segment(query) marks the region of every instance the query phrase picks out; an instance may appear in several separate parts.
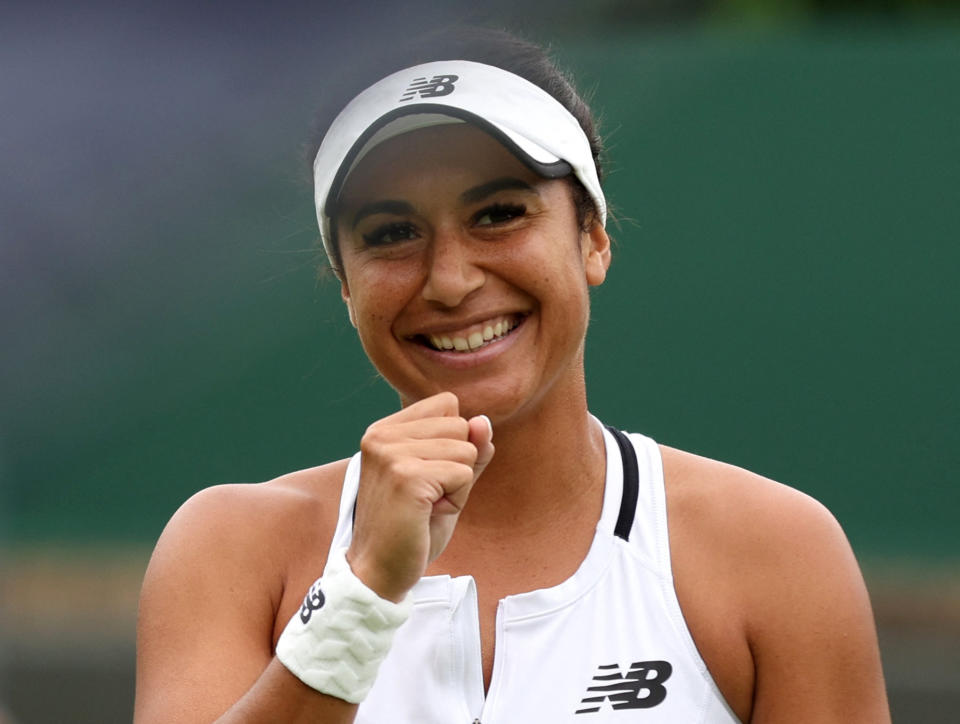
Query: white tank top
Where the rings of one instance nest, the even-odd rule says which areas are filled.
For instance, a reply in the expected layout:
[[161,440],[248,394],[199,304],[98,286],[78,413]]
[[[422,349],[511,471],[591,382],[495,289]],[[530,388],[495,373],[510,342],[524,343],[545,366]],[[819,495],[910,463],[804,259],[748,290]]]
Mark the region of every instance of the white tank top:
[[[356,724],[633,724],[727,724],[739,721],[727,705],[707,669],[686,626],[674,589],[670,561],[662,463],[658,446],[648,437],[605,429],[606,475],[602,513],[588,554],[572,576],[555,587],[505,597],[497,606],[494,668],[488,692],[484,695],[476,586],[472,577],[427,576],[413,587],[414,606],[410,619],[399,629],[370,694],[359,708]],[[359,452],[351,461],[346,472],[338,522],[331,549],[349,545],[360,470]]]

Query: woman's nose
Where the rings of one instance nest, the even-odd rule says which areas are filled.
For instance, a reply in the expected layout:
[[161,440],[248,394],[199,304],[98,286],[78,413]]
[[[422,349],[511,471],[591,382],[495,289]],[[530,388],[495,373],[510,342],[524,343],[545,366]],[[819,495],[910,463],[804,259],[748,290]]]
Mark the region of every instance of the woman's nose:
[[427,262],[426,277],[422,292],[423,298],[447,307],[456,307],[471,293],[482,286],[485,280],[485,271],[474,262],[468,240],[464,239],[460,233],[450,230],[438,230],[431,242]]

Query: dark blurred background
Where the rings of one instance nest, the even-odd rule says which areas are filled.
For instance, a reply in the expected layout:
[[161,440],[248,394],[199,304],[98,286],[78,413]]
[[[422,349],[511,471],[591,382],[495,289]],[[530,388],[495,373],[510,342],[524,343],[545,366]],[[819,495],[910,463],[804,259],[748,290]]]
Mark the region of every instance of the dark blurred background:
[[344,60],[448,22],[502,25],[548,43],[594,100],[609,147],[607,190],[618,216],[613,274],[596,293],[587,360],[592,409],[604,420],[670,444],[750,468],[816,495],[839,517],[865,570],[877,616],[895,721],[950,722],[960,708],[960,485],[960,313],[960,10],[955,2],[845,2],[488,0],[484,3],[366,2],[36,4],[0,8],[0,601],[0,722],[119,722],[131,719],[136,597],[151,546],[178,505],[198,489],[218,482],[255,482],[352,453],[367,423],[395,408],[395,397],[367,363],[344,314],[335,282],[323,278],[304,146],[332,73],[350,72]]

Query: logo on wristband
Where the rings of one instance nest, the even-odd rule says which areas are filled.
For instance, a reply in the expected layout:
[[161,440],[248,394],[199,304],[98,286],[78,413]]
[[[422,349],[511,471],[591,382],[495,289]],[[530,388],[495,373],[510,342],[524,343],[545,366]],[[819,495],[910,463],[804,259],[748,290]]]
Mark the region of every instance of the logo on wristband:
[[304,599],[303,604],[300,610],[300,618],[303,624],[307,624],[312,616],[313,611],[320,609],[325,604],[325,597],[320,587],[320,580],[312,585]]

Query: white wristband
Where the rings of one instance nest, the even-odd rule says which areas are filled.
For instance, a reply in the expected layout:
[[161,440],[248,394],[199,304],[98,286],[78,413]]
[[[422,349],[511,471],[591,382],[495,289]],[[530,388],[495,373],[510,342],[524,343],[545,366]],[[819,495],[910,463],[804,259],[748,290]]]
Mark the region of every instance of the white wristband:
[[332,553],[322,576],[310,588],[299,611],[291,618],[277,644],[276,655],[283,665],[305,683],[318,691],[355,703],[361,702],[372,686],[380,664],[390,648],[395,631],[408,617],[413,604],[409,594],[398,604],[382,598],[355,576],[345,558],[346,549],[338,549]]

